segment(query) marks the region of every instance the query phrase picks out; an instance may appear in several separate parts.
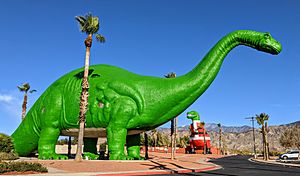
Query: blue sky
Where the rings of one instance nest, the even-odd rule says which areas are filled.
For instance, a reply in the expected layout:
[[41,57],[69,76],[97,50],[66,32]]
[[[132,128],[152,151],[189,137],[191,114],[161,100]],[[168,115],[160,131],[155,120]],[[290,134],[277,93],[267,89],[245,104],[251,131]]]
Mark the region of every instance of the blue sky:
[[[67,72],[83,66],[85,51],[83,41],[86,36],[80,32],[73,16],[82,15],[90,12],[100,17],[101,23],[100,33],[106,37],[107,42],[103,44],[94,43],[91,52],[91,64],[108,64],[118,66],[139,74],[162,77],[169,72],[176,72],[178,76],[186,73],[196,65],[216,42],[229,32],[241,29],[249,29],[264,32],[270,32],[272,36],[282,44],[284,50],[277,56],[270,55],[243,46],[239,46],[229,53],[216,79],[210,87],[188,110],[195,110],[199,112],[202,120],[208,123],[220,123],[224,125],[251,125],[250,121],[243,118],[264,112],[270,115],[269,125],[277,125],[292,122],[300,119],[300,26],[300,2],[293,0],[282,1],[278,0],[227,1],[209,0],[205,1],[187,0],[115,0],[63,1],[59,0],[37,1],[30,0],[24,1],[11,0],[1,2],[0,15],[1,26],[0,31],[0,55],[2,79],[0,89],[0,132],[11,134],[17,127],[21,120],[21,113],[22,93],[18,92],[17,86],[24,82],[28,82],[39,91],[29,95],[29,108],[51,83]],[[183,113],[179,119],[179,125],[185,125],[190,123]]]

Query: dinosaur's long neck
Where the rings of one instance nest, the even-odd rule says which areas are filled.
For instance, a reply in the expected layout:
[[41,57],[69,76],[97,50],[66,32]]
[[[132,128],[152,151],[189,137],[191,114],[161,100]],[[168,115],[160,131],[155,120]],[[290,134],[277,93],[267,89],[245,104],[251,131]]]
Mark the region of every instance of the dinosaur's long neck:
[[172,108],[168,113],[168,118],[175,115],[175,116],[182,112],[195,101],[196,101],[199,96],[201,96],[210,85],[216,77],[220,69],[224,59],[229,52],[235,47],[239,45],[246,45],[254,48],[258,45],[257,41],[257,37],[259,37],[260,33],[252,31],[236,31],[229,34],[223,38],[211,49],[197,66],[191,71],[184,75],[179,77],[172,80],[174,86],[173,86],[171,91],[173,95],[182,100],[178,103],[174,104],[174,108]]
[[210,85],[216,77],[227,54],[234,48],[239,45],[245,45],[254,48],[258,46],[258,39],[261,33],[250,31],[244,30],[246,31],[240,30],[242,31],[236,31],[229,34],[223,38],[211,49],[197,66],[191,71],[185,75],[182,76],[186,82],[187,79],[190,82],[186,88],[186,89],[190,89],[190,93],[195,94],[196,97],[199,97]]

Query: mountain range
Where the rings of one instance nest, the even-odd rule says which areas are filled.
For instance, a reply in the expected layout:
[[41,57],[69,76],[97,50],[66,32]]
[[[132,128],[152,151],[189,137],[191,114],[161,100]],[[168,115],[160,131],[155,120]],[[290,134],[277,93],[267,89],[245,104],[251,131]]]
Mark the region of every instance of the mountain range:
[[[223,138],[222,142],[227,149],[230,150],[253,151],[253,134],[252,127],[244,125],[245,126],[222,126],[222,132]],[[286,130],[290,128],[295,125],[300,125],[300,120],[292,123],[280,125],[273,126],[269,126],[268,139],[269,143],[270,151],[277,151],[281,152],[287,150],[281,146],[279,141],[280,137],[284,132]],[[217,124],[211,123],[206,123],[205,127],[211,138],[211,144],[216,147],[219,146],[219,129]],[[262,145],[262,136],[259,128],[255,128],[254,132],[255,134],[255,143],[257,151],[261,151],[263,146]],[[189,125],[185,125],[187,126],[178,127],[178,136],[180,137],[185,136],[190,134],[189,129]],[[158,128],[158,131],[165,133],[170,133],[170,128]]]

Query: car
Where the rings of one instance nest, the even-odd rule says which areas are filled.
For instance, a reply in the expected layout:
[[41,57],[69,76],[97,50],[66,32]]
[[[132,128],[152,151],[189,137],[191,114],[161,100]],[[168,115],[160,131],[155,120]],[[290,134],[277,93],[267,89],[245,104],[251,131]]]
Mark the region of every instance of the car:
[[297,150],[291,150],[293,151],[289,151],[285,153],[280,155],[279,158],[284,160],[291,159],[298,159],[299,151]]

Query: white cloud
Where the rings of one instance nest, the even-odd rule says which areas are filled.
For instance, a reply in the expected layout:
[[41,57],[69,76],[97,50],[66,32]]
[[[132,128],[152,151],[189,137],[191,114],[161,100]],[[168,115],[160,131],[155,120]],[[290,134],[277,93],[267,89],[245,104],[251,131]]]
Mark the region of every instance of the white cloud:
[[11,95],[1,94],[0,95],[0,102],[9,103],[11,103],[13,101],[13,97]]
[[21,108],[23,99],[23,95],[20,92],[12,90],[13,91],[1,91],[0,89],[0,111],[2,115],[5,114],[9,115],[11,117],[19,118],[19,117],[21,113]]

